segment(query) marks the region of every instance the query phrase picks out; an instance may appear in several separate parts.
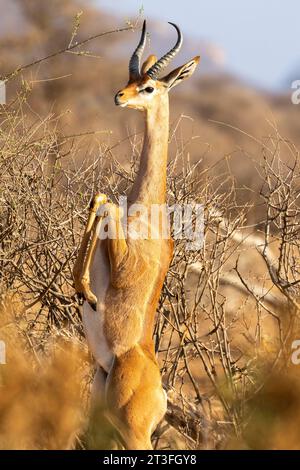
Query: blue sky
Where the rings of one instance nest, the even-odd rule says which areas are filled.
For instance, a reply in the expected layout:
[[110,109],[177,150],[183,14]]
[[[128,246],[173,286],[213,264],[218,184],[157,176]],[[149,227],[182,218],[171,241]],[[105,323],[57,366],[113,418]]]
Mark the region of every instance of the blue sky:
[[[144,7],[145,16],[165,21],[172,21],[179,24],[186,36],[190,34],[196,38],[200,38],[208,40],[224,49],[226,57],[226,68],[253,84],[273,91],[288,85],[287,78],[300,79],[300,36],[299,32],[300,12],[300,0],[175,0],[94,0],[98,5],[118,14],[123,19],[131,15],[137,14],[140,8]],[[299,71],[299,76],[290,75],[297,70]]]

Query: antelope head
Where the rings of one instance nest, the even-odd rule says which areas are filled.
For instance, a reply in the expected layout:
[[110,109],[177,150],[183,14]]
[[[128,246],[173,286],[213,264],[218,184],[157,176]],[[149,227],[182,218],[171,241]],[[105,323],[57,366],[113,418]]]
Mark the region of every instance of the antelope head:
[[177,68],[164,77],[159,78],[160,74],[177,54],[181,48],[183,40],[182,34],[179,28],[176,24],[170,23],[176,30],[178,35],[177,42],[171,50],[158,60],[156,56],[150,55],[141,67],[141,60],[146,42],[146,21],[144,21],[140,41],[131,58],[129,64],[129,83],[115,95],[115,105],[123,107],[127,107],[145,111],[156,105],[162,98],[168,94],[169,90],[193,74],[200,59],[198,55],[182,66]]

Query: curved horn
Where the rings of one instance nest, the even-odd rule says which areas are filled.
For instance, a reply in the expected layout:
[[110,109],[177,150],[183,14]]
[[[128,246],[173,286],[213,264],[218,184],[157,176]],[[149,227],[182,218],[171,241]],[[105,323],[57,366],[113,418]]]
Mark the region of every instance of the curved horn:
[[142,56],[145,47],[146,41],[146,20],[144,20],[143,24],[141,37],[139,43],[132,56],[129,63],[129,74],[131,79],[134,79],[140,76],[140,60]]
[[176,24],[169,22],[177,31],[178,35],[178,38],[176,43],[174,47],[166,54],[160,59],[147,71],[147,75],[154,80],[156,80],[159,74],[170,62],[177,54],[179,51],[182,45],[183,41],[183,37],[181,32],[179,28]]

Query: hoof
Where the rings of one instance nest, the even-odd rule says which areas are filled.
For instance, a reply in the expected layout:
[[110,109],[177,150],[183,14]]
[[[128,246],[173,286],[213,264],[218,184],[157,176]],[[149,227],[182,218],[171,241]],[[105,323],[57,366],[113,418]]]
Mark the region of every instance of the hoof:
[[89,304],[94,311],[96,312],[97,310],[97,303],[93,302],[89,302]]

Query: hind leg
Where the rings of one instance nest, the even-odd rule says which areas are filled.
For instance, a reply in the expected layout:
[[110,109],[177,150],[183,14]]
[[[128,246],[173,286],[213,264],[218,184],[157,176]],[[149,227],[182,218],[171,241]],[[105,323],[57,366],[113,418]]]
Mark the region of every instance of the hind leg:
[[121,450],[123,447],[119,440],[119,438],[113,425],[107,417],[107,409],[105,399],[105,390],[107,377],[107,373],[98,365],[92,386],[91,393],[91,402],[89,423],[85,438],[86,442],[86,446],[88,449],[103,450]]
[[114,359],[114,363],[107,379],[106,392],[106,397],[109,413],[109,418],[121,435],[127,450],[148,450],[152,449],[151,440],[151,436],[159,422],[161,421],[166,411],[166,399],[165,394],[162,388],[159,367],[154,357],[148,352],[144,350],[141,346],[137,345],[129,351],[121,356]]
[[97,403],[104,403],[105,401],[105,388],[106,384],[107,374],[101,366],[97,366],[97,369],[94,378],[91,390],[91,406],[93,407],[97,405]]

